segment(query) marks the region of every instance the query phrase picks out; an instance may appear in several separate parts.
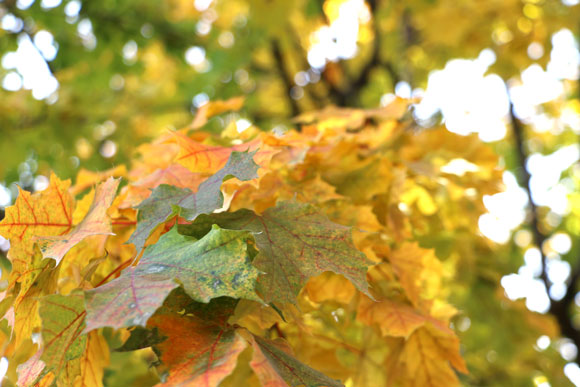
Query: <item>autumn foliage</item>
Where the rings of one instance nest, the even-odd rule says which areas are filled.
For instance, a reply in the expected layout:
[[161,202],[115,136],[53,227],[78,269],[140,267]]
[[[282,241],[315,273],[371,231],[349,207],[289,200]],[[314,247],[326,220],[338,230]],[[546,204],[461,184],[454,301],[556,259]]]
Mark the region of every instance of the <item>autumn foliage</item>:
[[[447,301],[453,287],[447,283],[461,263],[456,254],[437,254],[427,241],[448,232],[476,234],[477,218],[484,211],[481,196],[498,191],[501,174],[495,154],[474,136],[461,137],[442,128],[418,129],[406,114],[410,102],[398,99],[382,109],[366,110],[329,108],[297,117],[296,129],[282,133],[261,131],[252,126],[239,134],[234,123],[218,136],[203,131],[203,125],[211,116],[239,106],[239,100],[211,103],[199,113],[191,127],[165,134],[153,142],[140,146],[129,170],[119,167],[98,174],[81,170],[74,186],[52,175],[48,189],[32,194],[22,190],[0,225],[0,234],[10,240],[11,272],[3,272],[8,285],[0,305],[3,316],[1,338],[9,362],[8,381],[18,385],[98,386],[102,385],[279,386],[454,386],[469,374],[458,337],[449,324],[459,311]],[[477,171],[461,174],[443,172],[441,167],[458,157],[482,167]],[[484,239],[475,235],[470,244],[450,248],[488,250]]]

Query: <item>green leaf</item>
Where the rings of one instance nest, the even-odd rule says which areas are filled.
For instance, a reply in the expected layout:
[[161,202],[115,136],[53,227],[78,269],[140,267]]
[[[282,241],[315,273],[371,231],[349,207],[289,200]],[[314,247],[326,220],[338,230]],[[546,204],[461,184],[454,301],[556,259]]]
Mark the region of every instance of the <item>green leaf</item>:
[[255,293],[255,285],[260,272],[251,264],[247,249],[246,241],[251,235],[248,231],[226,230],[214,225],[209,233],[199,240],[179,234],[176,227],[164,234],[156,244],[147,248],[140,262],[138,267],[148,272],[157,272],[161,276],[169,278],[176,278],[183,286],[187,294],[196,301],[207,302],[213,298],[224,296],[235,298],[243,298],[261,301]]
[[65,365],[67,361],[75,359],[81,356],[85,349],[87,340],[86,335],[82,334],[85,324],[85,315],[84,300],[82,292],[76,292],[66,296],[56,294],[43,297],[40,302],[39,312],[42,322],[42,336],[44,345],[44,349],[40,359],[45,362],[48,368],[53,370],[58,375]]
[[[327,270],[345,276],[361,291],[368,294],[368,284],[366,280],[367,267],[372,263],[359,251],[353,245],[350,228],[331,222],[311,205],[290,201],[284,201],[264,212],[262,216],[256,214],[252,211],[243,209],[233,213],[222,213],[200,218],[200,225],[193,224],[191,228],[193,232],[200,232],[195,228],[205,227],[212,222],[224,228],[247,230],[253,233],[259,252],[252,263],[265,274],[259,275],[258,288],[265,301],[295,302],[295,297],[308,279]],[[187,231],[187,226],[181,228]]]
[[243,181],[257,178],[257,171],[259,167],[253,160],[255,152],[232,152],[226,165],[216,173],[200,184],[198,191],[194,193],[189,188],[179,188],[164,184],[154,189],[150,197],[142,202],[138,207],[139,211],[137,227],[128,242],[133,243],[138,250],[142,249],[148,237],[155,228],[175,215],[179,215],[191,221],[201,214],[209,214],[223,206],[223,196],[221,192],[221,183],[231,175]]
[[259,272],[251,263],[247,251],[246,239],[251,235],[246,231],[224,230],[215,225],[210,232],[200,240],[179,234],[175,227],[161,237],[157,243],[147,248],[137,267],[124,272],[120,277],[105,285],[87,292],[87,330],[103,326],[122,327],[137,325],[145,326],[147,320],[162,303],[171,290],[178,286],[174,279],[183,286],[187,294],[197,301],[207,302],[213,298],[224,296],[235,298],[244,298],[261,301],[254,292]]
[[281,385],[280,378],[290,386],[296,386],[315,387],[319,386],[338,387],[344,386],[340,381],[332,379],[320,372],[306,365],[298,360],[288,352],[280,348],[282,344],[253,335],[252,336],[252,344],[254,349],[254,353],[251,365],[261,381],[262,385]]

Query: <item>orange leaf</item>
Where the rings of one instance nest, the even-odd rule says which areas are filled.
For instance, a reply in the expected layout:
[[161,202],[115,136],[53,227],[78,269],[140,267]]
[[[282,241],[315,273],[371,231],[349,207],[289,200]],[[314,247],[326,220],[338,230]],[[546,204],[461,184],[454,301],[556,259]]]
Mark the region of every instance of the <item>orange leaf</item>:
[[160,168],[140,179],[136,182],[126,187],[123,193],[126,193],[119,204],[119,208],[125,208],[134,207],[146,199],[151,195],[151,190],[163,184],[171,185],[177,187],[184,188],[197,189],[198,185],[207,177],[201,174],[193,173],[181,165],[177,164],[173,164],[164,168]]
[[[268,360],[264,355],[259,346],[255,342],[255,338],[253,344],[254,348],[253,355],[250,365],[258,377],[263,386],[274,387],[287,387],[288,385],[284,380],[268,362]],[[280,341],[275,342],[279,348],[286,353],[291,354],[291,348],[286,342]]]
[[380,121],[395,120],[400,118],[407,112],[410,105],[416,101],[409,99],[396,98],[392,103],[384,107],[373,109],[364,109],[342,108],[331,106],[325,108],[319,111],[304,113],[294,119],[294,122],[306,124],[316,123],[319,128],[328,128],[357,129],[362,127],[368,119],[374,119]]
[[[199,143],[179,132],[172,132],[176,138],[180,148],[176,161],[193,172],[206,173],[212,173],[224,166],[233,151],[253,151],[259,148],[261,144],[261,140],[257,139],[251,141],[247,143],[236,145],[229,147],[215,146]],[[264,152],[257,152],[255,161],[260,165],[264,158]]]
[[192,189],[197,187],[204,178],[204,176],[190,171],[181,165],[177,164],[173,164],[165,168],[161,168],[146,176],[133,184],[134,186],[152,189],[162,184],[167,184],[179,187],[187,187]]
[[208,325],[197,319],[185,319],[180,316],[167,316],[162,323],[165,328],[172,327],[170,332],[162,329],[164,335],[170,334],[169,340],[158,345],[162,353],[161,361],[170,368],[169,377],[164,385],[169,386],[180,384],[209,387],[216,386],[227,376],[232,372],[236,364],[237,357],[246,347],[246,342],[231,329]]
[[[165,341],[155,345],[156,350],[161,353],[160,360],[169,370],[169,376],[163,385],[168,386],[183,385],[205,387],[216,386],[235,369],[238,355],[244,350],[247,345],[245,340],[237,334],[233,328],[225,323],[226,316],[219,315],[223,304],[231,301],[222,299],[205,304],[194,303],[193,310],[187,300],[191,300],[182,293],[173,293],[159,311],[149,319],[148,327],[157,328],[161,336],[168,337]],[[180,304],[175,307],[168,306],[177,299]],[[183,315],[178,313],[182,308],[182,299],[185,307]]]

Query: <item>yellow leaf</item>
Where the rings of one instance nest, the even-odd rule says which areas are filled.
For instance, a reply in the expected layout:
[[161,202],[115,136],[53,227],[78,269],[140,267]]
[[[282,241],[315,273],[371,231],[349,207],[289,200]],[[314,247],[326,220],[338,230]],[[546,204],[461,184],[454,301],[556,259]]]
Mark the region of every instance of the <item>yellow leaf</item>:
[[51,236],[64,234],[72,228],[73,198],[67,191],[70,185],[70,181],[62,181],[53,174],[50,178],[50,185],[46,190],[33,194],[19,188],[19,195],[14,205],[7,208],[5,217],[0,224],[0,235],[10,240],[11,244],[28,243],[31,236],[36,235]]
[[109,364],[110,352],[106,341],[99,331],[92,331],[88,333],[87,342],[87,346],[83,355],[80,359],[80,375],[76,376],[74,387],[98,387],[103,386],[104,369]]
[[452,331],[427,325],[415,331],[407,341],[401,354],[400,359],[400,363],[405,369],[405,385],[427,387],[446,387],[459,386],[459,381],[456,376],[451,367],[452,366],[459,371],[464,373],[468,373],[464,362],[459,353],[459,341]]
[[414,309],[407,305],[388,300],[378,301],[372,301],[367,297],[361,296],[356,319],[368,325],[377,324],[383,336],[391,336],[407,338],[417,329],[430,320]]
[[429,193],[426,189],[418,185],[414,182],[410,180],[406,180],[406,187],[405,192],[401,194],[400,198],[402,202],[410,206],[416,204],[419,211],[423,214],[428,216],[433,214],[437,211],[437,207],[433,199]]
[[331,128],[333,129],[340,128],[352,130],[361,128],[365,124],[366,120],[372,118],[380,121],[395,120],[401,118],[408,109],[410,105],[416,101],[400,98],[396,98],[392,103],[384,107],[373,109],[357,109],[347,108],[327,107],[320,111],[304,113],[293,120],[298,123],[309,124],[316,123],[322,130]]
[[326,272],[310,279],[307,283],[305,289],[310,299],[317,303],[321,303],[325,301],[332,300],[341,303],[348,304],[356,292],[354,285],[343,276],[329,272]]
[[39,243],[42,253],[45,258],[54,258],[58,264],[67,252],[75,245],[88,236],[101,234],[108,235],[112,234],[111,224],[106,213],[114,198],[119,183],[118,179],[109,178],[106,182],[102,183],[97,186],[93,202],[86,216],[80,224],[67,234],[53,237],[35,237],[34,239]]
[[241,109],[246,99],[242,96],[238,96],[224,101],[222,100],[212,101],[205,104],[199,108],[193,121],[190,126],[191,129],[197,129],[203,126],[207,122],[209,118],[227,111],[237,111]]
[[70,191],[74,196],[82,192],[86,189],[91,187],[97,184],[110,177],[126,177],[127,173],[127,169],[125,165],[119,165],[115,167],[101,172],[96,172],[85,169],[81,169],[77,175],[75,186],[71,187]]
[[398,278],[408,297],[416,306],[420,304],[420,298],[426,294],[432,295],[438,286],[438,282],[430,283],[428,287],[425,283],[441,276],[441,269],[440,264],[432,250],[423,249],[419,247],[418,243],[411,243],[405,242],[398,248],[387,254],[388,259],[392,266],[394,271]]
[[241,299],[236,307],[234,314],[232,317],[232,324],[237,324],[242,326],[254,333],[258,334],[265,330],[270,328],[275,324],[282,321],[281,317],[272,308],[258,302],[249,300]]
[[[43,260],[37,248],[30,251],[22,249],[22,245],[11,246],[9,257],[15,261],[23,261],[26,259],[30,260],[26,269],[20,272],[13,271],[11,274],[11,286],[18,282],[19,286],[13,288],[20,290],[15,298],[13,306],[14,322],[14,335],[13,339],[16,347],[20,346],[22,342],[29,339],[32,333],[36,331],[41,324],[40,318],[38,313],[39,299],[44,295],[49,294],[55,291],[58,275],[58,270],[54,270],[54,265],[52,261],[48,260]],[[31,254],[30,256],[20,259],[23,254]]]

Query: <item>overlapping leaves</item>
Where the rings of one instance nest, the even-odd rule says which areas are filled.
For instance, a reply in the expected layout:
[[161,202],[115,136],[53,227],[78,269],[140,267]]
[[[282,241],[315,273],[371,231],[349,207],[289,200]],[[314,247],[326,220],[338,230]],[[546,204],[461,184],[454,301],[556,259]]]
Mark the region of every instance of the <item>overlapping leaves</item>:
[[38,237],[36,239],[40,246],[42,253],[45,258],[54,258],[58,263],[70,249],[85,238],[94,235],[111,234],[112,232],[110,221],[106,214],[107,209],[110,207],[115,196],[116,191],[120,181],[110,178],[107,181],[97,187],[95,194],[94,200],[85,218],[72,230],[68,234],[51,237]]
[[331,271],[345,276],[360,290],[366,293],[368,288],[365,276],[370,262],[360,251],[356,250],[352,242],[349,228],[331,222],[316,210],[313,206],[292,201],[278,203],[276,207],[266,210],[261,216],[249,210],[242,210],[232,213],[215,214],[210,217],[205,217],[199,226],[215,223],[223,227],[251,231],[255,239],[259,252],[252,263],[265,274],[259,277],[260,292],[267,302],[294,302],[296,296],[308,279],[326,271]]
[[[408,195],[410,174],[404,165],[421,163],[414,151],[382,153],[392,143],[408,143],[415,140],[395,138],[403,134],[393,130],[393,113],[371,114],[374,120],[390,122],[376,134],[358,127],[367,120],[353,119],[280,135],[263,134],[246,137],[247,143],[225,146],[226,139],[215,141],[200,131],[189,137],[183,131],[143,148],[161,160],[144,158],[128,175],[131,182],[113,199],[119,182],[102,173],[90,178],[97,188],[75,206],[67,184],[53,177],[47,191],[31,195],[23,192],[14,207],[9,209],[0,231],[14,242],[9,254],[15,269],[10,275],[8,315],[15,323],[18,375],[24,384],[32,380],[63,385],[99,385],[103,379],[146,385],[159,381],[168,385],[275,385],[336,386],[344,384],[367,386],[388,381],[410,386],[415,374],[422,383],[444,386],[459,383],[455,371],[467,372],[460,356],[458,339],[447,326],[455,310],[440,298],[441,265],[433,252],[414,243],[411,226],[422,225],[399,210],[399,200],[421,209]],[[144,360],[155,363],[153,374],[146,366],[123,378],[117,371]],[[40,350],[31,344],[29,338],[35,331],[43,334]],[[425,185],[422,192],[437,206],[436,191]],[[374,168],[360,179],[356,179],[369,164]],[[380,177],[386,184],[369,185]],[[98,356],[116,347],[110,356]],[[354,111],[343,111],[347,120]]]
[[161,304],[170,291],[180,284],[193,299],[204,302],[222,296],[260,300],[253,291],[259,271],[251,265],[245,243],[250,234],[242,231],[223,230],[216,226],[198,242],[192,237],[180,235],[175,227],[161,237],[157,243],[147,248],[138,265],[126,271],[118,278],[102,286],[87,292],[88,328],[92,329],[104,326],[123,327],[146,324],[147,320]]
[[179,188],[168,185],[162,185],[154,189],[150,197],[141,203],[138,207],[139,211],[137,228],[129,241],[139,249],[144,246],[147,239],[153,230],[160,224],[168,220],[171,216],[178,215],[182,216],[188,220],[193,220],[201,214],[210,213],[222,207],[223,203],[223,196],[220,189],[223,180],[230,175],[242,180],[256,179],[258,166],[253,160],[254,152],[230,152],[231,154],[226,165],[215,174],[200,184],[198,191],[194,192],[187,188]]

